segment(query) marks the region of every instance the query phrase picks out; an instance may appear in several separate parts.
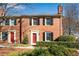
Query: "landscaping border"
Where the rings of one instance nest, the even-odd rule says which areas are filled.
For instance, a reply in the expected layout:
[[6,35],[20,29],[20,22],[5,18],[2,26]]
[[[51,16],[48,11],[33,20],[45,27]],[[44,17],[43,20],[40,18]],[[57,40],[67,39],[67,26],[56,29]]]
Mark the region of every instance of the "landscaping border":
[[79,43],[74,43],[62,42],[59,41],[59,42],[54,41],[50,42],[46,42],[42,41],[44,42],[37,42],[36,46],[39,47],[48,47],[54,45],[63,46],[69,48],[74,48],[79,49]]

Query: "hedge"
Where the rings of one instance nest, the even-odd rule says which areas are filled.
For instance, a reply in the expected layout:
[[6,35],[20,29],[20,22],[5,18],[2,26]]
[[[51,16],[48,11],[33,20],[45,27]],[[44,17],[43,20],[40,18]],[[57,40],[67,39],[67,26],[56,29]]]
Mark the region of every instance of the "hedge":
[[76,56],[77,55],[77,51],[74,49],[69,49],[62,46],[60,46],[54,45],[56,46],[52,46],[47,48],[42,48],[38,47],[40,48],[35,48],[33,51],[29,52],[24,52],[17,55],[19,56]]
[[74,35],[63,35],[59,37],[54,41],[60,41],[64,42],[75,43],[76,41],[76,39]]
[[53,45],[49,47],[48,46],[48,50],[51,55],[58,56],[72,56],[77,55],[77,51],[74,49],[66,48],[62,46]]
[[48,47],[54,45],[63,46],[69,48],[75,48],[79,49],[79,43],[74,43],[62,42],[57,42],[54,41],[50,42],[37,42],[36,46],[39,47]]

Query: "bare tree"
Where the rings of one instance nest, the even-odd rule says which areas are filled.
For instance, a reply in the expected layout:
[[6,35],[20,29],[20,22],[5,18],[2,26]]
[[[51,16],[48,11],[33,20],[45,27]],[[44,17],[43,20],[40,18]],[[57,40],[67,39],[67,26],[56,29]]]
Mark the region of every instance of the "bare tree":
[[[0,7],[4,10],[4,16],[8,15],[8,11],[9,11],[14,8],[14,7],[18,5],[17,3],[0,3]],[[15,11],[12,11],[13,14]]]
[[74,32],[76,28],[75,29],[76,21],[78,21],[79,10],[78,12],[79,8],[78,10],[78,4],[65,4],[64,9],[64,18],[63,23],[64,33],[69,34],[69,35],[73,33],[71,32]]
[[[21,4],[15,4],[17,3],[11,4],[13,3],[9,4],[11,3],[0,3],[0,6],[3,10],[4,8],[4,15],[2,16],[7,16],[9,13],[10,15],[9,11],[15,7]],[[19,22],[20,26],[20,30],[19,28],[20,36],[20,42],[21,44],[22,36],[21,38],[22,34],[22,21],[21,17]],[[26,3],[22,4],[22,5],[27,7],[31,9],[35,9],[33,8],[32,8],[31,4],[27,4]],[[10,12],[13,13],[14,13],[17,11],[15,10],[13,11]],[[3,26],[0,26],[0,30],[2,27]],[[4,20],[5,20],[5,19],[4,18]]]

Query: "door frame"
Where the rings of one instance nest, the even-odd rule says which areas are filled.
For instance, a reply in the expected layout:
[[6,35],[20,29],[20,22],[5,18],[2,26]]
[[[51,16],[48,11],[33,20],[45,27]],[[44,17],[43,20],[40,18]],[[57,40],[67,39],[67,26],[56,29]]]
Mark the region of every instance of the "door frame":
[[33,43],[33,33],[36,33],[37,38],[36,41],[39,41],[39,31],[31,31],[31,45],[36,45],[36,43]]
[[[9,30],[8,33],[8,43],[12,43],[11,40],[11,32],[14,32],[14,40],[16,40],[16,30]],[[15,41],[14,43],[16,43]]]

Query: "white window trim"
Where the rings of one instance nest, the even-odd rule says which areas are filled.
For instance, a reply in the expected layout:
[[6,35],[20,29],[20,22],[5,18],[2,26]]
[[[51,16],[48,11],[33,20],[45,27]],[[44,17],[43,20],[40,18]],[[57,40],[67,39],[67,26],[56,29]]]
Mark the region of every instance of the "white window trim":
[[[47,42],[51,42],[49,41],[48,41],[46,36],[48,35],[46,33],[48,32],[45,32],[45,41]],[[50,33],[51,33],[51,32],[50,31]]]
[[[16,42],[16,30],[9,30],[8,33],[8,39],[7,39],[9,44],[10,42],[11,44],[11,38],[10,40],[11,36],[10,38],[10,32],[14,32],[14,39]],[[1,41],[2,39],[2,32],[0,32],[1,36]],[[15,41],[14,43],[16,43]]]
[[5,19],[1,24],[1,26],[5,26]]
[[11,19],[9,19],[9,23],[11,27]]
[[36,33],[37,37],[37,40],[35,41],[39,41],[39,31],[31,31],[31,45],[36,45],[36,43],[33,43],[33,33]]
[[[7,26],[5,23],[5,19],[1,24],[1,26]],[[9,21],[9,26],[10,24],[10,19]]]
[[[15,26],[15,25],[11,23],[11,20],[13,19],[9,19],[9,26]],[[1,26],[6,26],[5,23],[5,19],[1,24]]]
[[[46,25],[47,19],[47,18],[51,18],[52,17],[45,17],[45,26],[51,26],[47,24]],[[52,20],[53,20],[54,19],[52,19]]]
[[12,19],[9,19],[9,22],[10,26],[15,26],[15,25],[11,23]]
[[0,32],[0,40],[2,40],[2,32]]
[[[2,32],[0,33],[1,35],[1,41],[2,39]],[[7,31],[7,33],[8,33],[8,32]]]
[[[32,26],[35,26],[33,21],[35,20],[33,18],[37,18],[39,17],[32,17],[32,22]],[[41,19],[39,19],[39,20],[40,20]]]
[[32,19],[32,27],[33,25],[33,17]]

